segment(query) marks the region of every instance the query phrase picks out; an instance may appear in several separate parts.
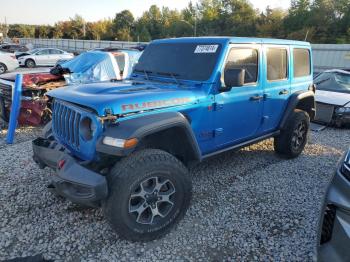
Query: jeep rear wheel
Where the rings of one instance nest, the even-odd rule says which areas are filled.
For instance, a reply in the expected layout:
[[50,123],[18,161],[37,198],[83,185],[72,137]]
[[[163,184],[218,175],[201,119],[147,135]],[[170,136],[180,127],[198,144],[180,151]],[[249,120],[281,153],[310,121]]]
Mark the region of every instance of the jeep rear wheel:
[[192,193],[192,187],[188,172],[182,163],[173,156],[166,152],[159,150],[151,149],[147,149],[135,153],[117,163],[113,168],[107,177],[109,185],[109,195],[103,206],[104,212],[107,219],[112,226],[122,238],[134,241],[148,241],[159,238],[168,233],[173,226],[185,215],[189,205]]
[[287,126],[284,130],[282,130],[280,135],[274,139],[274,148],[276,152],[288,158],[294,158],[300,155],[304,148],[307,142],[308,134],[310,123],[310,119],[308,115],[305,111],[297,110],[297,108],[289,118]]

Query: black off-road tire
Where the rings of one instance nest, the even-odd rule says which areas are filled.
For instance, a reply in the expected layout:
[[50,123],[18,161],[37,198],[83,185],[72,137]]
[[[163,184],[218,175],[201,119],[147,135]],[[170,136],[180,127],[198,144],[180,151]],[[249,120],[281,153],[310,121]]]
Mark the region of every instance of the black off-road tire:
[[307,112],[301,110],[295,109],[293,113],[289,118],[286,127],[281,131],[280,135],[274,138],[274,148],[277,153],[286,158],[294,158],[299,156],[304,149],[307,142],[309,129],[310,125],[310,118]]
[[34,68],[36,65],[35,61],[32,59],[27,59],[25,62],[25,66],[28,68]]
[[[146,149],[134,153],[118,162],[112,169],[107,177],[109,188],[109,195],[102,205],[105,216],[108,221],[121,238],[133,241],[150,241],[161,237],[168,233],[178,221],[183,218],[189,206],[192,194],[192,183],[187,169],[179,160],[170,154],[164,151],[155,149]],[[151,207],[150,196],[140,197],[144,192],[148,192],[153,196],[157,190],[151,188],[153,182],[155,187],[164,183],[160,188],[158,194],[155,198],[158,202]],[[157,216],[153,216],[154,207],[162,213],[164,217]],[[131,211],[136,207],[140,207],[145,210],[139,216],[139,211]],[[166,194],[173,204],[169,204],[169,201],[161,202]],[[175,193],[170,194],[174,188]],[[153,217],[148,220],[148,216]]]

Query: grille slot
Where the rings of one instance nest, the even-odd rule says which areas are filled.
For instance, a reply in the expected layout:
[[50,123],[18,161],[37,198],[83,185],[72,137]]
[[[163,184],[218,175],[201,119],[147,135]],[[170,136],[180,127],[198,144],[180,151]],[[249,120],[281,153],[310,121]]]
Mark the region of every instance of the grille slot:
[[334,224],[336,213],[336,207],[332,205],[327,205],[325,210],[324,213],[323,223],[322,228],[321,239],[320,243],[321,245],[326,243],[330,241],[332,237],[332,235]]
[[54,101],[53,109],[53,127],[54,133],[68,145],[73,147],[79,151],[79,125],[81,117],[80,113],[75,111],[74,109],[58,101]]
[[340,172],[341,170],[341,172],[348,181],[350,182],[350,165],[349,165],[346,163],[344,163],[341,167]]

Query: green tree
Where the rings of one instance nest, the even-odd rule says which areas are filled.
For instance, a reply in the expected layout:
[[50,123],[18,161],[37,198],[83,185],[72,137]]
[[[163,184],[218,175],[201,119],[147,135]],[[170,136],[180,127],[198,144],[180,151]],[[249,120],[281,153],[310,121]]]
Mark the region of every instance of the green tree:
[[115,39],[116,38],[120,41],[131,41],[132,39],[132,31],[134,28],[134,22],[135,20],[132,14],[129,10],[125,10],[121,12],[116,14],[115,18],[113,21],[113,31],[115,35]]

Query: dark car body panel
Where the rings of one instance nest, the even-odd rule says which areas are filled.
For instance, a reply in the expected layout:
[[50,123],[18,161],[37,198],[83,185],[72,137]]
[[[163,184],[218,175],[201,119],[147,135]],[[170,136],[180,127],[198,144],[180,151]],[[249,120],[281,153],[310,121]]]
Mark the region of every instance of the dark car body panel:
[[327,192],[319,224],[318,251],[318,260],[326,262],[327,261],[337,262],[344,261],[350,261],[350,163],[349,159],[350,155],[350,149],[349,152],[341,159],[336,172],[331,182]]

